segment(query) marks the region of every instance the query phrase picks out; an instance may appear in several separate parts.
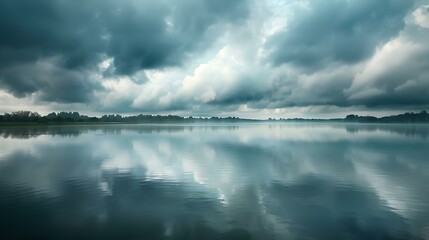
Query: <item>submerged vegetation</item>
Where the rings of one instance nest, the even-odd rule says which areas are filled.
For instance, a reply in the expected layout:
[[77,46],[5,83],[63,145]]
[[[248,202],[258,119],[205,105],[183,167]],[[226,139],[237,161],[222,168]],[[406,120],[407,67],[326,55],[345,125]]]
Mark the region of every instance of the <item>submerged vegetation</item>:
[[0,116],[0,123],[12,124],[16,123],[25,124],[56,124],[79,123],[178,123],[231,122],[252,122],[269,121],[308,122],[326,121],[335,122],[373,123],[429,123],[429,114],[425,111],[418,113],[409,112],[402,114],[382,117],[378,118],[373,116],[360,116],[352,114],[348,115],[344,118],[326,119],[304,119],[300,118],[288,119],[274,119],[270,118],[266,120],[256,120],[233,117],[185,117],[174,115],[146,115],[122,116],[118,114],[104,115],[101,117],[93,117],[82,115],[77,112],[53,112],[43,116],[37,112],[25,111],[16,111],[18,112],[6,113]]

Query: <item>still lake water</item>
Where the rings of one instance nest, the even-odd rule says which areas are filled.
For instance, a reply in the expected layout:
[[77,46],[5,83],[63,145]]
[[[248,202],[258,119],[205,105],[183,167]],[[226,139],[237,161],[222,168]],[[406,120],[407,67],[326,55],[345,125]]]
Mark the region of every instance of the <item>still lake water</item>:
[[429,125],[287,124],[239,124],[235,125],[151,125],[65,126],[37,127],[0,127],[0,239],[330,239],[429,239]]

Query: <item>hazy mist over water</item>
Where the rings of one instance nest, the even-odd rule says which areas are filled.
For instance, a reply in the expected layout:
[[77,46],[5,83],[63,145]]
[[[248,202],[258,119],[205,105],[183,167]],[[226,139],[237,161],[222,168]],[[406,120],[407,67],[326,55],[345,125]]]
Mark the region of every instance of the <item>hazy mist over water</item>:
[[311,239],[429,239],[429,125],[324,124],[264,124],[212,125],[137,125],[10,127],[0,127],[0,234],[2,239]]

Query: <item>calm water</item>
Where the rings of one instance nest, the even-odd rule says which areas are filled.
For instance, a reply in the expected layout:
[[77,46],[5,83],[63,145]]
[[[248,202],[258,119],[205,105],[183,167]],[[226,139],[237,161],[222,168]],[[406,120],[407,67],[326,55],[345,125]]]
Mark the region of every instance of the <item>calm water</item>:
[[429,239],[429,125],[369,125],[244,124],[240,125],[196,126],[152,126],[138,125],[46,127],[0,127],[0,239],[330,239]]

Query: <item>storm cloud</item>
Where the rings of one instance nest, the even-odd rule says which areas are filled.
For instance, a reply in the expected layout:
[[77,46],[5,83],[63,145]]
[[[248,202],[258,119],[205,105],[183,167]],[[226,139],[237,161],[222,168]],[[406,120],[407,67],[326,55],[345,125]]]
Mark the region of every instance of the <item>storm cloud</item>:
[[336,0],[332,1],[313,0],[305,2],[308,4],[293,8],[294,14],[289,21],[286,28],[273,35],[267,43],[267,47],[270,51],[270,61],[275,65],[290,63],[304,68],[319,69],[337,62],[347,64],[352,64],[364,60],[372,55],[378,45],[383,43],[395,36],[405,27],[404,17],[413,5],[413,1],[391,0],[372,1],[368,0],[354,0],[350,1]]
[[[8,91],[19,97],[41,90],[45,100],[76,101],[84,101],[88,92],[82,89],[87,85],[98,85],[84,71],[95,71],[103,60],[113,58],[114,74],[129,75],[141,70],[161,68],[179,65],[197,51],[202,51],[212,43],[221,24],[238,21],[246,17],[248,9],[246,0],[232,1],[155,1],[110,1],[92,0],[79,3],[69,0],[60,1],[46,0],[37,1],[23,0],[6,0],[0,2],[0,73],[1,85]],[[72,91],[63,98],[48,96],[63,88],[68,88]],[[55,70],[39,67],[40,61],[54,66]],[[44,79],[40,79],[39,75],[44,75]],[[77,94],[73,97],[67,95]]]
[[0,95],[5,99],[15,99],[26,102],[28,106],[59,104],[65,109],[73,104],[79,104],[89,112],[126,112],[177,113],[187,115],[231,115],[249,114],[254,118],[299,108],[362,109],[369,111],[391,111],[403,109],[423,110],[429,107],[429,8],[422,1],[390,0],[336,0],[332,1],[310,0],[287,1],[277,0],[198,1],[192,0],[175,1],[167,0],[154,1],[144,0],[107,1],[95,0],[80,2],[69,0],[5,0],[0,3]]

